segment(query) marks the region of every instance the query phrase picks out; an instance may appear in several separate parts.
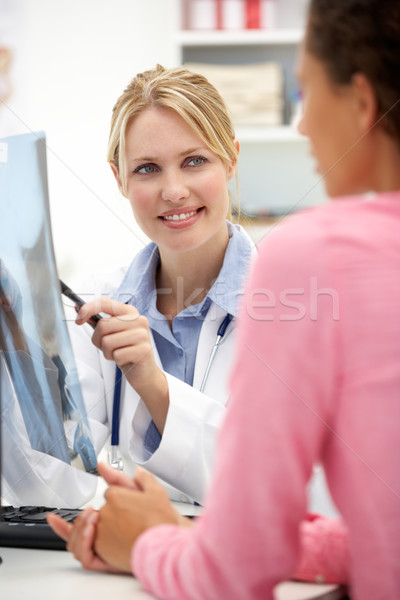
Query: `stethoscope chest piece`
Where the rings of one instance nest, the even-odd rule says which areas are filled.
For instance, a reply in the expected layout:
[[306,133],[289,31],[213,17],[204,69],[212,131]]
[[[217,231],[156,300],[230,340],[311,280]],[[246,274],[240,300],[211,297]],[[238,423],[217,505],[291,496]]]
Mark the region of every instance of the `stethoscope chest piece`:
[[110,466],[114,469],[119,471],[123,471],[123,462],[122,458],[118,456],[118,450],[117,446],[111,446],[111,449],[108,454],[108,459]]

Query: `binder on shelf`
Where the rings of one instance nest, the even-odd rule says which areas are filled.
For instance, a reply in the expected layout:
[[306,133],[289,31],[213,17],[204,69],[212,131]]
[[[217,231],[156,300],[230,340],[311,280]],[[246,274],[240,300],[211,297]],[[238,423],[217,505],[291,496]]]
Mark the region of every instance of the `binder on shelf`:
[[246,28],[246,0],[220,0],[221,6],[222,29],[227,30],[241,30]]
[[275,27],[275,16],[276,0],[246,0],[246,29],[271,29]]
[[246,29],[259,29],[260,27],[261,0],[246,0]]
[[216,28],[220,30],[224,28],[223,25],[223,17],[222,10],[223,0],[215,0],[216,6]]
[[184,21],[188,28],[194,30],[230,30],[253,29],[272,29],[275,25],[275,14],[276,0],[187,0],[185,6]]
[[260,29],[274,29],[276,26],[276,8],[277,0],[261,0],[260,13]]
[[198,30],[213,30],[217,28],[218,24],[217,20],[218,16],[217,5],[217,0],[190,0],[188,4],[188,23],[189,29]]

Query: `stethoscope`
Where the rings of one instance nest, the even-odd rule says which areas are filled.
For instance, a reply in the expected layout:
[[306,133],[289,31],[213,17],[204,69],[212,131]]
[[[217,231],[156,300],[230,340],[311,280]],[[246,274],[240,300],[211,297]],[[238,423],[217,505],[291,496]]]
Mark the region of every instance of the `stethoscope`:
[[[109,463],[112,468],[122,471],[123,469],[123,459],[118,455],[119,437],[120,405],[122,379],[123,375],[119,367],[117,365],[116,368],[113,401],[111,436],[111,447],[109,455]],[[233,317],[232,315],[228,313],[223,320],[218,328],[216,340],[210,354],[206,369],[199,390],[203,392],[208,379],[209,373],[219,346],[226,332],[227,328]]]

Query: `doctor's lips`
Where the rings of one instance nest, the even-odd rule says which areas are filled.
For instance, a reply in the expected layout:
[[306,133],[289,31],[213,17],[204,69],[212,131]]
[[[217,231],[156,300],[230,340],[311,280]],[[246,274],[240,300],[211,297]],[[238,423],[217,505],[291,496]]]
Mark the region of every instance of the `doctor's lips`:
[[[75,306],[79,309],[85,304],[84,300],[76,294],[61,280],[59,280],[60,285],[62,294],[67,297],[74,302]],[[102,319],[101,315],[95,314],[87,321],[94,329],[100,319]]]
[[168,211],[158,217],[167,221],[176,221],[174,222],[182,221],[189,218],[194,216],[204,208],[202,207],[184,207]]

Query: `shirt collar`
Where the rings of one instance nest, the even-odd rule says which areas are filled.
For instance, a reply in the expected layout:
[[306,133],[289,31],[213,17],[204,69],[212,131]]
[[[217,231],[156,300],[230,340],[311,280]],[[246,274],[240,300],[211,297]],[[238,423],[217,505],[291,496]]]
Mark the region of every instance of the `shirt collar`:
[[[216,280],[206,296],[207,302],[200,303],[199,310],[204,306],[208,305],[210,300],[214,302],[227,313],[237,316],[240,295],[243,293],[245,280],[254,247],[254,245],[242,227],[231,223],[227,221],[229,241],[221,270]],[[137,254],[129,267],[121,284],[113,297],[121,302],[133,304],[141,314],[146,314],[150,306],[154,306],[156,301],[156,272],[160,259],[158,248],[156,243],[152,242]]]
[[118,289],[112,296],[120,302],[133,304],[141,314],[145,314],[151,302],[152,297],[156,295],[156,272],[160,259],[158,248],[154,242],[151,242],[137,254],[131,263]]
[[229,243],[225,255],[223,265],[217,279],[209,291],[207,295],[211,300],[226,312],[236,317],[238,313],[239,305],[239,297],[243,294],[245,282],[254,246],[247,234],[241,226],[232,224],[228,222]]

